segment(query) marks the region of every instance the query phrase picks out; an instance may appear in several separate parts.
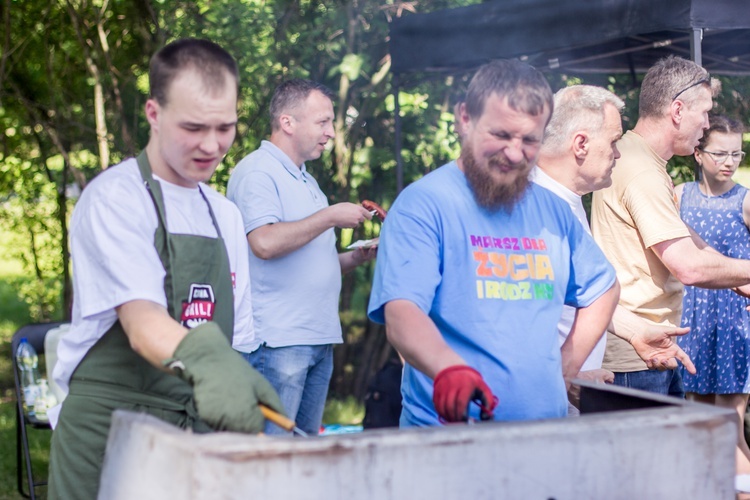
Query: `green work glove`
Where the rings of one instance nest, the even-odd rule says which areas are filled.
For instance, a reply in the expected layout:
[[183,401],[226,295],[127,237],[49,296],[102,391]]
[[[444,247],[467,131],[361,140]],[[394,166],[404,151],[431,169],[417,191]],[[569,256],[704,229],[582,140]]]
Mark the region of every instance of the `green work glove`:
[[174,358],[164,361],[166,365],[193,387],[196,406],[199,416],[215,430],[251,433],[260,433],[263,429],[265,420],[259,407],[261,403],[280,413],[286,414],[276,392],[267,380],[248,363],[240,354],[233,350],[218,325],[212,322],[206,322],[188,332],[175,351]]

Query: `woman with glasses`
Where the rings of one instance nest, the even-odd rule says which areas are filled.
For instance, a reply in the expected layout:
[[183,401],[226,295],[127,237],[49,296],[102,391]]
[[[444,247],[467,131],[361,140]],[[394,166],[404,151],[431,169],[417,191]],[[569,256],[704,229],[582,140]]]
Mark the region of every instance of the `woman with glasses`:
[[[744,436],[744,417],[750,391],[750,313],[746,310],[750,301],[729,289],[712,290],[685,285],[683,300],[682,326],[691,328],[691,333],[679,339],[679,344],[695,363],[697,373],[693,376],[682,367],[682,376],[688,399],[737,410],[740,419],[737,465],[738,480],[750,480],[750,454],[750,450]],[[709,125],[694,152],[696,164],[696,181],[677,186],[676,193],[680,202],[681,217],[708,245],[726,256],[750,260],[750,199],[746,188],[732,181],[732,177],[743,159],[743,128],[741,123],[723,116],[710,116]]]

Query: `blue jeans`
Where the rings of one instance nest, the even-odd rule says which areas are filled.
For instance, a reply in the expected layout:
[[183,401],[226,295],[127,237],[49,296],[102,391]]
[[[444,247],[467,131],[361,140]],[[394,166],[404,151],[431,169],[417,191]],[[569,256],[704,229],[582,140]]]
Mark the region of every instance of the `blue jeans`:
[[646,370],[631,372],[615,372],[614,385],[636,389],[672,396],[683,399],[685,398],[685,394],[681,376],[678,369],[661,371],[655,370]]
[[[333,345],[308,345],[273,348],[263,345],[251,353],[242,353],[245,358],[268,380],[278,393],[289,418],[295,421],[297,426],[308,434],[317,435],[320,428],[330,380],[333,369]],[[267,421],[265,429],[265,434],[286,434],[288,432]]]

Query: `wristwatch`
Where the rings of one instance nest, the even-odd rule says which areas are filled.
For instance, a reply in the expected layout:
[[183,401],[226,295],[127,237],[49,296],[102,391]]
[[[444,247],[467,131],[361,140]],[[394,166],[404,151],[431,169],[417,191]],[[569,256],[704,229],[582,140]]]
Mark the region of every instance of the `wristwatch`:
[[162,365],[166,368],[174,372],[177,376],[182,376],[185,369],[185,365],[180,359],[172,357],[162,362]]

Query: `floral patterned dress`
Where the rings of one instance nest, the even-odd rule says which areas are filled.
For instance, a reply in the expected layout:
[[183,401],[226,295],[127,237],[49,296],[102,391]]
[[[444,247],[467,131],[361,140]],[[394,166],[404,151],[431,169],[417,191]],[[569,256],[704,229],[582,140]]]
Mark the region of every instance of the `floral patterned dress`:
[[[750,393],[750,314],[745,309],[750,301],[727,289],[715,290],[685,286],[683,300],[682,326],[689,326],[692,331],[678,340],[679,344],[695,363],[697,375],[690,375],[685,369],[681,368],[686,393],[717,394]],[[729,257],[750,259],[750,233],[743,219],[742,206],[747,189],[738,184],[721,196],[707,196],[701,192],[696,181],[684,185],[680,209],[682,219],[689,225],[714,249]]]

